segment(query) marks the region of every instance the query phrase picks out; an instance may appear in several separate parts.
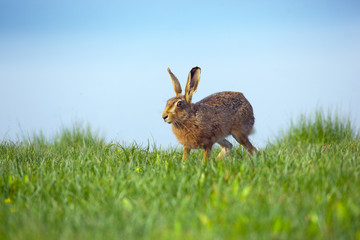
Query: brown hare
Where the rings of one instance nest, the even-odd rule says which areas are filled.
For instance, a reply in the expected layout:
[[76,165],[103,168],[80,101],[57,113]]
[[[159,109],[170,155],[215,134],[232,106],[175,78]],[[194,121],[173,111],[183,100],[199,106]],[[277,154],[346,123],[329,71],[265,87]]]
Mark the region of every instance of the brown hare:
[[213,144],[218,143],[222,149],[217,158],[218,159],[228,155],[232,149],[232,145],[229,141],[225,139],[230,134],[252,154],[258,150],[250,143],[248,137],[252,130],[255,120],[252,107],[242,93],[229,91],[216,93],[209,96],[194,104],[191,103],[193,94],[197,91],[201,70],[199,67],[193,67],[189,73],[185,89],[185,95],[181,94],[182,90],[180,83],[175,75],[167,68],[175,91],[176,96],[168,100],[162,116],[165,122],[172,124],[172,130],[178,140],[184,147],[183,158],[184,162],[191,149],[204,148],[203,163],[210,156]]

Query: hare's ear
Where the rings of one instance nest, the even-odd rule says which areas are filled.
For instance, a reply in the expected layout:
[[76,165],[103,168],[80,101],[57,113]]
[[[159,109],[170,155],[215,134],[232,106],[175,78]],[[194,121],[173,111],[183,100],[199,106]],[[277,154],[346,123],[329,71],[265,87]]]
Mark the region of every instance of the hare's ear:
[[191,103],[193,92],[194,94],[197,90],[199,83],[200,76],[201,72],[201,70],[199,67],[196,67],[192,68],[188,76],[187,82],[185,90],[185,98],[188,103]]
[[182,89],[179,81],[175,75],[171,72],[170,68],[167,69],[173,85],[176,96],[180,95],[182,91]]

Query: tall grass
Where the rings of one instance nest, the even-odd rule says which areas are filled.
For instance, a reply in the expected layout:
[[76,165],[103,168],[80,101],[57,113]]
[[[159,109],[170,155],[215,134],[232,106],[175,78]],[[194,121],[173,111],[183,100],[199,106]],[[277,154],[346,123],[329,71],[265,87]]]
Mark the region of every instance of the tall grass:
[[202,151],[193,151],[186,163],[181,162],[182,152],[175,149],[162,150],[146,148],[134,144],[126,146],[115,143],[107,143],[90,129],[76,128],[62,130],[52,141],[40,136],[18,143],[6,141],[0,144],[0,239],[176,239],[346,239],[360,239],[360,140],[351,129],[348,121],[329,119],[319,115],[312,119],[301,119],[299,123],[293,123],[288,133],[276,143],[261,150],[257,156],[250,156],[242,150],[233,151],[228,158],[221,161],[210,160],[205,164],[201,164]]
[[352,127],[350,119],[348,118],[341,117],[337,114],[332,114],[330,111],[326,114],[322,111],[319,110],[312,115],[308,117],[306,115],[302,115],[297,122],[291,122],[290,129],[282,135],[284,135],[282,140],[288,142],[297,142],[318,144],[335,143],[339,143],[345,141],[350,141],[357,137],[358,138],[356,131]]

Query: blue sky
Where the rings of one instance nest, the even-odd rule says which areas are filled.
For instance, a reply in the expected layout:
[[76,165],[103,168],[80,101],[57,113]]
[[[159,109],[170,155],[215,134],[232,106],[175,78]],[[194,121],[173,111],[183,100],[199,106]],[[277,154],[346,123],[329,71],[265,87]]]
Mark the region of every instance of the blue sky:
[[358,128],[360,119],[360,93],[360,1],[181,1],[177,2],[159,1],[14,1],[0,1],[0,138],[15,140],[42,130],[50,139],[60,128],[70,126],[75,122],[87,123],[110,141],[129,143],[133,141],[146,145],[148,140],[162,146],[178,146],[169,125],[162,122],[161,115],[167,99],[174,95],[171,83],[166,71],[169,66],[184,86],[189,71],[194,65],[203,68],[198,91],[193,98],[195,102],[214,92],[228,90],[243,92],[253,106],[256,120],[255,124],[256,132],[251,138],[256,146],[263,147],[268,139],[277,135],[302,113],[310,114],[319,108],[337,110],[352,117],[354,123]]

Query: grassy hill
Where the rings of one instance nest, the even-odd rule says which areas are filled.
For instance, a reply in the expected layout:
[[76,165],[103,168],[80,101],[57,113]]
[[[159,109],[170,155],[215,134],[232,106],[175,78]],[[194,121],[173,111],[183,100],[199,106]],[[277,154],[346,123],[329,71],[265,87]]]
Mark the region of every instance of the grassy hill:
[[0,146],[0,239],[177,239],[360,239],[360,136],[352,130],[350,121],[334,116],[325,117],[323,113],[317,113],[312,117],[304,117],[294,123],[277,141],[270,143],[255,156],[250,156],[244,151],[234,149],[229,157],[221,161],[214,161],[219,149],[215,149],[211,159],[205,164],[201,164],[202,151],[193,151],[186,163],[181,162],[182,150],[149,148],[135,145],[127,146],[106,142],[88,129],[77,127],[63,130],[50,141],[39,135],[29,141],[15,142],[3,141]]

